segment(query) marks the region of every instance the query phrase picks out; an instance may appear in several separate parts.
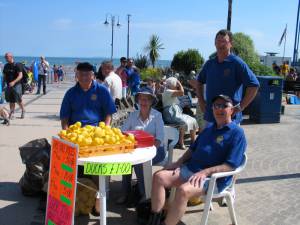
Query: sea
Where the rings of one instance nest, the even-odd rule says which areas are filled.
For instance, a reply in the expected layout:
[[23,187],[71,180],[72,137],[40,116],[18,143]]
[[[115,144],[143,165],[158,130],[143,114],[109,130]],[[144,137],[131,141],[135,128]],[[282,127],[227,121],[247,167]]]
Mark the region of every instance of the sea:
[[[88,62],[92,64],[97,66],[97,69],[101,63],[105,60],[110,60],[109,58],[101,57],[93,57],[89,58],[81,57],[46,57],[46,59],[50,64],[51,66],[56,65],[62,65],[66,68],[74,68],[76,62]],[[14,56],[15,63],[16,62],[25,62],[26,65],[29,66],[36,60],[39,60],[40,58],[39,56],[35,57],[29,56]],[[161,67],[163,68],[170,67],[172,61],[168,60],[159,60],[155,63],[157,67]],[[119,63],[119,59],[113,59],[113,63],[115,67],[119,66],[120,62]],[[6,63],[4,56],[0,56],[0,63],[1,61],[3,65]]]

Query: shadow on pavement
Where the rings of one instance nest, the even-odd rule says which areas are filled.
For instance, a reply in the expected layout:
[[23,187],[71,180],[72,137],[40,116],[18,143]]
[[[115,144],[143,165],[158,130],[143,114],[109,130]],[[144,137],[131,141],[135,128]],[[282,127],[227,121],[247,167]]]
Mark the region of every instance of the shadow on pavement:
[[265,181],[277,180],[290,179],[296,179],[300,178],[300,173],[295,173],[293,174],[276,175],[270,176],[255,177],[249,178],[242,178],[237,180],[236,182],[237,184],[248,183],[258,182]]
[[51,120],[60,121],[60,119],[58,115],[37,115],[39,116],[35,116],[35,118],[44,119]]
[[[0,218],[1,224],[5,225],[6,224],[10,224],[27,225],[29,220],[30,221],[36,220],[33,218],[39,215],[38,214],[42,213],[37,210],[39,199],[39,197],[27,197],[22,195],[21,190],[18,183],[12,182],[0,182],[0,200],[3,202],[8,202],[7,206],[4,206],[0,211]],[[39,223],[44,221],[39,219]]]

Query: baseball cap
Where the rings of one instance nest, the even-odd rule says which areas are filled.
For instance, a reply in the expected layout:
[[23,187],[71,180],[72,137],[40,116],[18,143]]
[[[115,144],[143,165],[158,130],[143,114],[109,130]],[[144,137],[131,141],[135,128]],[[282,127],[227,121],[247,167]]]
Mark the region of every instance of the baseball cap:
[[233,104],[233,101],[232,100],[229,96],[221,94],[216,96],[212,99],[212,103],[213,103],[218,99],[222,99],[226,102],[228,102],[232,104]]

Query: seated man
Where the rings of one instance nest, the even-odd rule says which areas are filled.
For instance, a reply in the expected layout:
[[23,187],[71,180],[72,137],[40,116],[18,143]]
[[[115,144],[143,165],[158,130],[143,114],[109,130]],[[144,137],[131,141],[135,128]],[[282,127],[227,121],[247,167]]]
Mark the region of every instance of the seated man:
[[[206,178],[210,176],[214,173],[231,171],[238,167],[242,164],[246,147],[246,141],[243,129],[233,122],[231,118],[234,108],[231,99],[227,96],[223,95],[219,95],[212,99],[213,112],[216,122],[205,129],[197,138],[188,151],[184,153],[182,157],[162,170],[155,173],[152,186],[152,196],[151,200],[152,208],[152,213],[147,225],[173,225],[177,224],[183,215],[186,209],[187,203],[190,198],[206,194],[209,182]],[[177,187],[176,191],[175,198],[168,211],[165,221],[160,221],[160,217],[161,211],[165,203],[165,188],[170,188]],[[222,191],[230,184],[232,177],[228,177],[218,179],[215,191],[217,193]]]

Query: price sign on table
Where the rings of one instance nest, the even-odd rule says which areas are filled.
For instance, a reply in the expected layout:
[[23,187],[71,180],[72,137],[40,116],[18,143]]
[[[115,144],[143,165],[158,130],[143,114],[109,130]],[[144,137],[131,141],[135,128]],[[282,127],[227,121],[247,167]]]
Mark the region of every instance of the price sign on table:
[[118,175],[122,175],[131,174],[132,170],[132,164],[130,163],[93,163],[87,162],[85,163],[84,164],[84,174],[91,175],[99,175],[103,176]]
[[75,198],[76,190],[77,168],[77,163],[78,147],[71,143],[61,140],[58,138],[53,137],[52,142],[51,154],[50,171],[48,189],[47,203],[46,214],[46,218],[45,225],[73,225],[74,215]]

